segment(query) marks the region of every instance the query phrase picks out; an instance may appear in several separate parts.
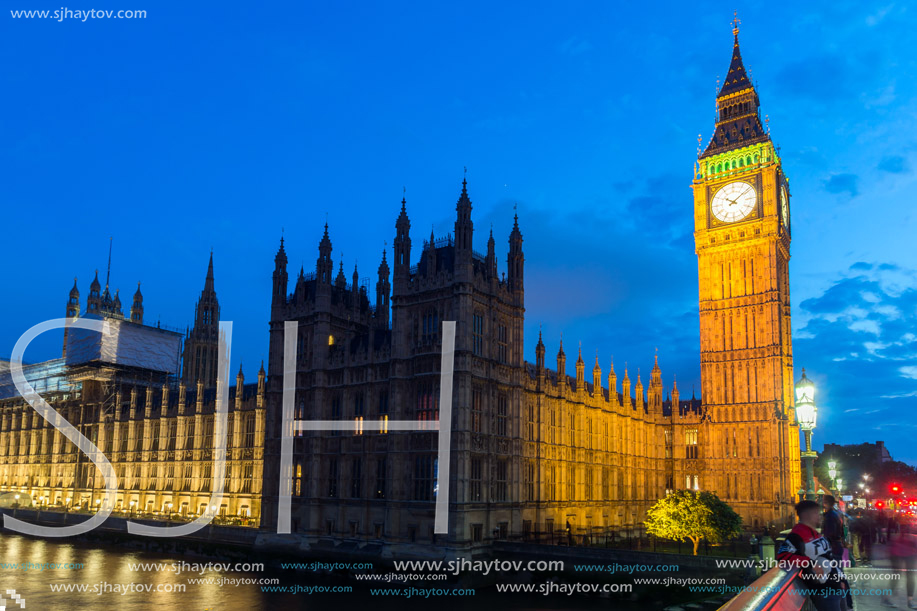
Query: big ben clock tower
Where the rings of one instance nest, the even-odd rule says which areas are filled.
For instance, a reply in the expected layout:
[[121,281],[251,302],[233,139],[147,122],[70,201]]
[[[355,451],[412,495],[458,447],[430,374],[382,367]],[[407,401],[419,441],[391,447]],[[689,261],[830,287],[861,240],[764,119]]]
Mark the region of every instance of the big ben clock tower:
[[698,257],[702,396],[706,420],[703,428],[702,453],[704,477],[701,488],[713,490],[741,514],[746,527],[764,526],[788,518],[801,483],[799,433],[795,415],[789,293],[790,225],[790,191],[780,158],[761,120],[758,95],[747,75],[740,55],[737,18],[734,23],[734,45],[730,68],[716,99],[717,117],[714,135],[696,163],[693,185],[696,253]]

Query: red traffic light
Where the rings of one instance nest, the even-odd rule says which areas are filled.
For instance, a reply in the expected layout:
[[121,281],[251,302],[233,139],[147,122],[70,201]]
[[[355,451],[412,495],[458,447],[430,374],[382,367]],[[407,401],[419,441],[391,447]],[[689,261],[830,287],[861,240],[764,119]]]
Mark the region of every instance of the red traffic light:
[[876,507],[880,509],[884,507],[884,502],[882,501],[877,501],[875,505]]
[[891,487],[891,492],[894,494],[899,494],[901,491],[901,487],[897,484],[892,484]]

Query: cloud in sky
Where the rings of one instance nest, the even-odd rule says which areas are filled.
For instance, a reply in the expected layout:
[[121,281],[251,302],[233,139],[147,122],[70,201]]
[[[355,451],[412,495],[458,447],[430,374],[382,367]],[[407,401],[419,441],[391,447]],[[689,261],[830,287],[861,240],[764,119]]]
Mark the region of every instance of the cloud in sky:
[[824,182],[824,186],[827,191],[835,194],[846,193],[853,197],[858,196],[858,176],[850,173],[843,173],[833,175]]
[[907,172],[909,168],[906,160],[903,156],[897,155],[887,156],[882,159],[878,165],[877,168],[882,171],[895,174],[901,174]]
[[794,339],[794,360],[797,370],[804,366],[817,386],[819,410],[819,438],[842,443],[862,441],[862,430],[878,428],[877,439],[882,439],[897,452],[895,458],[917,463],[917,455],[909,435],[897,425],[912,422],[917,402],[917,273],[891,264],[873,264],[861,262],[851,266],[847,272],[819,296],[802,301],[800,308],[808,319]]

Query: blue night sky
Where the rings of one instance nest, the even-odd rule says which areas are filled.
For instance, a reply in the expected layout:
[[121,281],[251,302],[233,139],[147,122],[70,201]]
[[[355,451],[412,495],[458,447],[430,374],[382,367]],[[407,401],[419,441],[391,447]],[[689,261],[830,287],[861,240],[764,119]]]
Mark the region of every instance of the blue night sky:
[[[642,370],[645,384],[657,346],[667,389],[675,373],[684,397],[699,380],[696,258],[693,250],[691,178],[699,132],[706,143],[713,129],[715,85],[730,64],[732,6],[720,3],[526,2],[399,3],[299,2],[278,6],[186,3],[115,4],[105,1],[94,8],[146,8],[146,20],[22,20],[3,14],[0,187],[6,259],[0,314],[0,355],[8,355],[22,331],[41,321],[63,316],[68,291],[78,275],[83,306],[96,267],[104,278],[109,236],[115,236],[111,288],[120,288],[125,307],[141,279],[147,322],[183,328],[191,322],[212,247],[223,320],[234,320],[233,371],[241,364],[250,381],[266,353],[273,258],[284,228],[291,275],[313,268],[326,214],[337,261],[374,281],[382,250],[391,241],[404,185],[415,250],[433,229],[438,238],[452,230],[463,167],[467,165],[477,250],[483,251],[492,225],[502,263],[517,201],[526,258],[526,358],[531,360],[541,324],[551,361],[563,332],[571,371],[578,341],[590,368],[597,349],[604,373],[613,355],[617,372]],[[917,73],[912,43],[917,17],[905,4],[849,3],[738,3],[742,49],[793,187],[791,286],[797,379],[803,366],[819,387],[820,416],[815,443],[886,440],[894,457],[917,463],[913,437],[917,421],[917,257],[913,193],[917,183]],[[59,357],[60,335],[33,344],[26,361]],[[15,8],[59,8],[21,1]]]

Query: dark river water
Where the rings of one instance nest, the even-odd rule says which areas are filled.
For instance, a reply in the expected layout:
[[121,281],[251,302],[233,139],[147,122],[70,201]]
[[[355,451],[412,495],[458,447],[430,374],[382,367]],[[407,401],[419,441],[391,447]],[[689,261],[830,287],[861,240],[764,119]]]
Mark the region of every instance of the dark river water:
[[[432,582],[400,584],[373,583],[336,580],[321,572],[283,569],[268,558],[252,558],[251,562],[265,562],[267,567],[262,573],[187,566],[236,561],[195,556],[169,555],[66,539],[36,539],[0,532],[0,595],[5,596],[8,611],[21,608],[6,591],[13,590],[26,602],[25,611],[67,611],[73,609],[132,611],[175,609],[184,611],[265,610],[297,609],[342,611],[352,609],[394,610],[421,609],[529,610],[564,609],[618,609],[627,611],[661,609],[670,602],[643,598],[640,603],[620,598],[604,598],[554,593],[550,595],[497,593],[493,587],[477,588],[472,596],[374,596],[369,589],[403,587],[453,589],[454,584]],[[278,579],[281,587],[351,587],[353,591],[328,593],[291,593],[265,592],[257,581],[265,578]],[[131,570],[131,566],[143,563],[177,564],[180,571],[163,567],[158,570]],[[47,565],[81,564],[82,568],[54,568]],[[506,582],[520,583],[530,580],[507,577]],[[61,591],[64,587],[80,588],[85,591]],[[205,584],[188,580],[205,579]],[[532,582],[545,581],[537,576]]]

